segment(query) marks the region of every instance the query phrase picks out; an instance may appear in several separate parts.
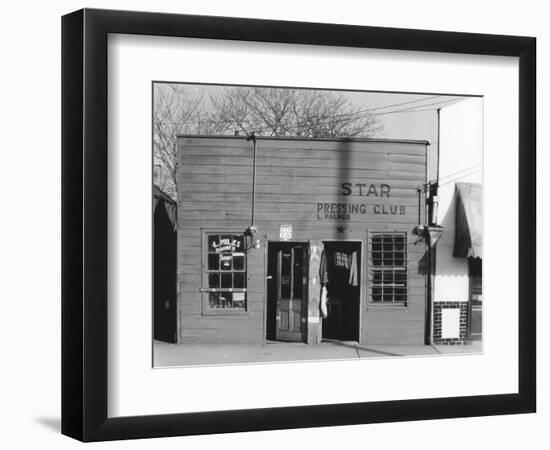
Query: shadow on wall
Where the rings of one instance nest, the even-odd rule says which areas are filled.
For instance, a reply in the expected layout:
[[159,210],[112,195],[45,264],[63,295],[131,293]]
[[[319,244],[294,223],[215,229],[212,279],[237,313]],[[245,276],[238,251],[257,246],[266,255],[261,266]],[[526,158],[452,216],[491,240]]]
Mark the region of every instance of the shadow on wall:
[[[351,159],[352,143],[350,139],[344,139],[338,147],[338,182],[336,186],[338,202],[347,199],[343,194],[340,188],[341,184],[349,180]],[[349,233],[352,223],[344,220],[338,220],[334,225],[332,232],[332,239],[345,238],[346,234]]]
[[453,196],[440,224],[444,227],[443,234],[436,247],[436,275],[439,277],[463,277],[468,275],[466,262],[467,258],[453,257],[453,252],[455,240],[456,218],[456,195]]
[[[438,261],[436,270],[438,276],[464,276],[463,269],[461,271],[461,268],[464,263],[464,258],[454,258],[453,253],[455,234],[456,200],[456,195],[453,194],[451,201],[440,224],[444,229],[442,236],[436,246],[436,261]],[[446,263],[442,264],[443,260]]]
[[[426,275],[428,272],[428,251],[426,250],[421,258],[419,259],[418,264],[418,274],[422,275]],[[420,241],[415,244],[417,245],[425,245],[423,241]]]
[[[443,226],[443,233],[436,245],[436,261],[446,260],[446,264],[437,264],[436,276],[463,276],[461,271],[457,272],[456,268],[453,267],[453,263],[458,264],[461,262],[461,258],[454,258],[453,253],[455,234],[456,206],[456,196],[454,193],[454,184],[453,186],[453,194],[448,207],[439,225]],[[428,270],[428,254],[427,250],[419,261],[418,268],[418,273],[425,275]]]

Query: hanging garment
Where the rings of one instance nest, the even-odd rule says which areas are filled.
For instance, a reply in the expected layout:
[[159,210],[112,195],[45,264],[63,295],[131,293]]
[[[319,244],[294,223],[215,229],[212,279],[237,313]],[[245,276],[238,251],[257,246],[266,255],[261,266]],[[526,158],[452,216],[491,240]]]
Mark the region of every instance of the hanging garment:
[[322,317],[325,318],[327,317],[327,290],[326,286],[328,282],[328,264],[326,254],[324,250],[323,251],[321,257],[319,271],[320,280],[321,286],[320,305],[320,309]]
[[320,308],[322,317],[325,318],[328,316],[327,305],[327,290],[325,286],[323,285],[321,289]]
[[323,251],[321,257],[319,269],[319,273],[320,281],[321,285],[325,286],[328,282],[328,264],[326,254],[324,250]]
[[346,268],[344,269],[349,269],[349,256],[344,252],[335,252],[334,255],[334,266],[337,267]]
[[357,253],[355,250],[350,257],[350,261],[349,266],[350,266],[349,281],[348,280],[349,285],[353,286],[357,286],[358,284],[358,278],[357,257]]

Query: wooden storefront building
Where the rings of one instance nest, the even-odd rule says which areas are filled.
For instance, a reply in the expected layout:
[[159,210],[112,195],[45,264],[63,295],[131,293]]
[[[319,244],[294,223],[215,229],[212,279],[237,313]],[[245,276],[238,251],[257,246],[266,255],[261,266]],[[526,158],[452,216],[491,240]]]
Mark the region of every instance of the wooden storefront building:
[[358,342],[362,344],[423,344],[429,331],[428,291],[429,279],[426,262],[426,246],[415,233],[418,225],[426,223],[427,142],[396,140],[269,138],[178,136],[177,197],[177,341],[189,343],[259,343],[271,340],[296,341],[314,344],[326,339]]

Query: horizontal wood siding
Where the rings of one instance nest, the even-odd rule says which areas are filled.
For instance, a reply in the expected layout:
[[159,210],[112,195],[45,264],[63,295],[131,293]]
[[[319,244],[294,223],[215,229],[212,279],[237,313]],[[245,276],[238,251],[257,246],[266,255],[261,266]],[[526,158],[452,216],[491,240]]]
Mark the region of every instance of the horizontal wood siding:
[[[267,241],[279,241],[279,224],[292,224],[294,241],[346,239],[363,241],[361,332],[361,343],[423,343],[425,314],[426,280],[424,272],[425,243],[417,243],[413,230],[418,221],[419,190],[426,181],[426,142],[271,139],[257,138],[256,224],[262,248],[248,252],[248,310],[246,315],[204,316],[202,309],[202,285],[203,231],[243,231],[250,225],[252,194],[252,142],[241,138],[178,137],[178,268],[179,340],[198,342],[262,342],[265,334],[265,286]],[[366,288],[368,267],[366,263],[367,235],[369,231],[396,231],[408,233],[409,278],[409,302],[406,308],[387,310],[377,305],[369,305]],[[357,211],[345,216],[331,216],[345,204],[357,204]],[[425,199],[422,193],[420,216],[424,223]],[[350,183],[347,190],[342,187],[342,183]],[[368,187],[375,185],[376,195]],[[343,195],[351,189],[351,195]]]

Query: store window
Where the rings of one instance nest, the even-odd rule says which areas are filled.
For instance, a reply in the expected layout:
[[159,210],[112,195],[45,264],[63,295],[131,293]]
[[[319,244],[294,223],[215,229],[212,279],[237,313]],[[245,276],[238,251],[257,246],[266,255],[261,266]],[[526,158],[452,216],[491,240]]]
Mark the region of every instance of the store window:
[[247,278],[246,267],[245,239],[243,234],[221,233],[206,233],[205,239],[207,246],[203,287],[204,309],[207,313],[240,312],[246,311],[247,305],[247,293],[246,284]]
[[407,237],[406,233],[400,233],[374,232],[369,234],[369,283],[370,302],[373,304],[386,304],[406,306],[408,299],[408,278],[407,255]]

